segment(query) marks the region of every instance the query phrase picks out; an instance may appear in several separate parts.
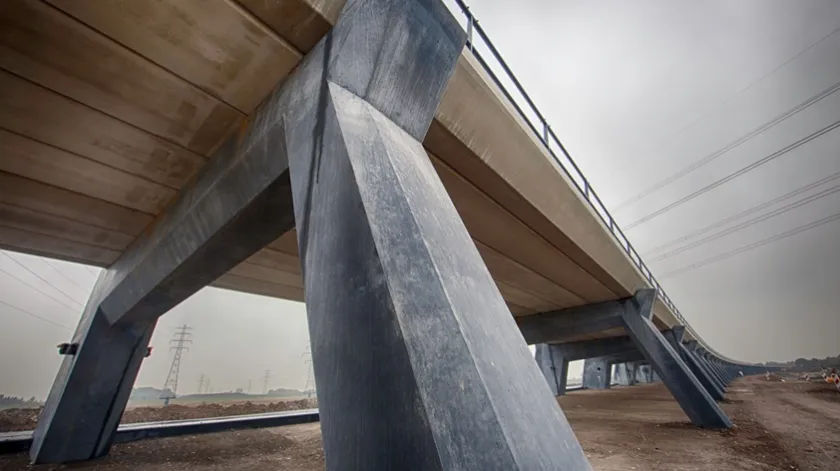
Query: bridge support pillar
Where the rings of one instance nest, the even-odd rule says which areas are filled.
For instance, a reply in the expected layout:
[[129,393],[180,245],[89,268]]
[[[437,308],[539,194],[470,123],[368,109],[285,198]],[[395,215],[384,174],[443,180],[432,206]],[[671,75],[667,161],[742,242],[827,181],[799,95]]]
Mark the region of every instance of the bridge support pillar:
[[703,356],[696,351],[696,341],[691,341],[686,347],[689,354],[695,359],[698,364],[712,381],[716,388],[725,394],[725,387],[722,381],[717,374],[711,367]]
[[638,384],[649,384],[653,382],[653,368],[649,363],[645,362],[641,362],[637,367],[636,372],[636,380]]
[[670,330],[662,333],[680,357],[686,364],[694,375],[700,382],[706,390],[716,401],[720,401],[724,399],[723,393],[714,383],[708,375],[700,366],[694,358],[682,343],[685,329],[685,326],[675,326]]
[[655,326],[651,320],[653,304],[656,295],[654,290],[641,290],[635,295],[632,303],[627,303],[622,319],[626,330],[644,356],[651,364],[693,423],[699,426],[711,428],[730,428],[732,424],[728,418]]
[[719,362],[707,352],[704,352],[705,357],[707,362],[713,369],[724,386],[725,388],[729,383],[729,379],[727,374]]
[[617,364],[615,368],[616,380],[620,386],[631,386],[639,383],[636,376],[639,362],[626,362]]
[[583,373],[582,384],[585,389],[608,389],[611,384],[611,373],[612,365],[609,361],[608,357],[598,357],[594,358],[585,359]]
[[697,341],[691,341],[688,345],[689,349],[698,361],[710,375],[720,390],[725,393],[726,392],[725,383],[719,372],[709,360],[703,350],[698,345]]
[[328,69],[311,75],[314,86],[301,91],[300,97],[319,97],[317,102],[288,117],[285,139],[290,159],[294,203],[327,470],[447,470],[454,469],[508,470],[591,469],[587,460],[426,153],[421,144],[465,41],[464,33],[440,0],[357,0],[346,4],[335,27],[313,51],[310,64],[323,64]]
[[549,344],[536,344],[535,359],[548,384],[550,389],[555,396],[565,395],[568,376],[568,370],[569,360],[564,357],[561,347]]

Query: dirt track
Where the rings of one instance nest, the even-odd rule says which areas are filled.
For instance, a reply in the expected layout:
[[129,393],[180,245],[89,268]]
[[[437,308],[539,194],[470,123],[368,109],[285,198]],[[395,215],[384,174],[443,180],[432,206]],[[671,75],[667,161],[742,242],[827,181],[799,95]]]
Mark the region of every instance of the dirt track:
[[[729,400],[723,407],[737,425],[735,430],[723,432],[701,430],[690,425],[676,403],[661,384],[618,388],[608,391],[580,391],[564,397],[559,400],[596,471],[664,470],[763,471],[800,470],[837,471],[840,466],[840,395],[831,386],[816,383],[767,381],[762,377],[737,380],[729,389]],[[323,470],[323,457],[318,423],[298,426],[146,441],[116,446],[109,457],[95,462],[65,467],[40,466],[31,469],[39,471],[62,469],[108,471],[146,470],[151,471]],[[0,471],[27,469],[25,455],[0,457]]]

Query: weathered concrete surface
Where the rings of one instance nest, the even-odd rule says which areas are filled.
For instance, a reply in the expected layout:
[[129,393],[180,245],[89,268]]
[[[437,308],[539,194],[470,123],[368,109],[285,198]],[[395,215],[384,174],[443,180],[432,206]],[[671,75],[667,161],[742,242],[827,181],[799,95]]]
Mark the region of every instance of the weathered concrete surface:
[[307,57],[301,71],[302,87],[291,102],[285,127],[315,373],[318,389],[327,469],[590,469],[587,460],[540,374],[500,294],[420,143],[463,43],[464,34],[438,0],[394,3],[377,0],[360,0],[346,6],[335,27]]

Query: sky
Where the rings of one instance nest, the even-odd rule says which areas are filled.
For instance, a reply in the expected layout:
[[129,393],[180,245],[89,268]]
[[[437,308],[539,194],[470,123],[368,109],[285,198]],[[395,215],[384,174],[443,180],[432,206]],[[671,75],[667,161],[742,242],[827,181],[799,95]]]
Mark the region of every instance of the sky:
[[[614,216],[630,238],[694,329],[722,354],[744,361],[774,361],[840,355],[840,220],[829,219],[840,211],[840,131],[829,127],[840,120],[840,92],[830,92],[840,81],[840,2],[833,0],[756,0],[699,2],[654,0],[614,1],[474,0],[471,9]],[[153,339],[154,353],[144,361],[136,385],[163,387],[172,357],[166,346],[178,325],[191,325],[194,340],[183,360],[179,393],[195,392],[202,373],[217,391],[240,388],[262,392],[264,371],[270,369],[269,387],[303,388],[307,381],[308,332],[303,304],[206,287],[161,318]],[[99,269],[7,252],[0,257],[0,394],[45,397],[61,359],[54,346],[68,340]],[[667,185],[661,183],[699,162],[707,162]],[[758,211],[752,208],[793,192],[798,194]],[[749,215],[722,225],[727,220],[745,211]],[[675,203],[680,204],[651,218],[647,217]],[[679,240],[712,226],[700,236]],[[569,375],[580,375],[576,364]]]

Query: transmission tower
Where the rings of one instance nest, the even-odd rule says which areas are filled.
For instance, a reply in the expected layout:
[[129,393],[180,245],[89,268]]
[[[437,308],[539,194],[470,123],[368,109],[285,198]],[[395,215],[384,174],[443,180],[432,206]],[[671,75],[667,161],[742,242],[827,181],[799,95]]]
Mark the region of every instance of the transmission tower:
[[264,372],[264,394],[268,394],[268,387],[271,371],[270,369],[266,369]]
[[170,400],[176,397],[180,366],[183,353],[189,350],[188,344],[191,344],[192,328],[185,324],[177,329],[170,341],[170,351],[174,351],[174,357],[160,398],[164,400],[164,404],[168,405]]
[[201,394],[202,392],[205,380],[205,375],[203,374],[201,374],[198,383],[198,393]]
[[307,350],[301,355],[304,359],[304,363],[308,365],[307,379],[303,390],[307,393],[307,398],[311,398],[312,394],[315,390],[315,385],[313,367],[313,363],[312,358],[311,351],[308,347]]
[[252,381],[253,380],[249,379],[247,385],[247,391],[245,391],[249,394],[251,393],[252,385]]

